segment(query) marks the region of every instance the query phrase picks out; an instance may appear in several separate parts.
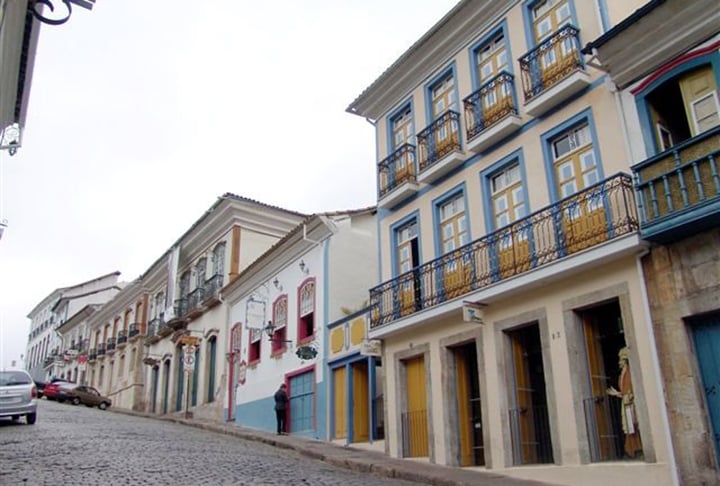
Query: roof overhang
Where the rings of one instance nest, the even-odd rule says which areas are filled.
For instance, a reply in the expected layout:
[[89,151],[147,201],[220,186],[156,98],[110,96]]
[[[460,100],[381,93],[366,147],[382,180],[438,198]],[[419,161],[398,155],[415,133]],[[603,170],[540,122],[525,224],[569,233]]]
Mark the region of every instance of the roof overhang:
[[28,0],[14,0],[5,3],[0,12],[3,17],[2,29],[0,29],[0,130],[10,125],[18,123],[21,133],[25,125],[30,87],[37,46],[40,24],[28,11]]
[[718,33],[720,24],[720,9],[716,0],[652,0],[636,11],[619,24],[595,40],[587,44],[582,53],[593,55],[600,64],[600,68],[608,73],[619,88],[623,89],[645,76],[655,71],[672,59],[707,40]]
[[419,83],[445,64],[460,50],[473,41],[479,33],[493,27],[517,1],[515,0],[494,0],[490,1],[462,0],[402,55],[347,107],[347,112],[375,120],[382,116],[393,104],[407,96]]

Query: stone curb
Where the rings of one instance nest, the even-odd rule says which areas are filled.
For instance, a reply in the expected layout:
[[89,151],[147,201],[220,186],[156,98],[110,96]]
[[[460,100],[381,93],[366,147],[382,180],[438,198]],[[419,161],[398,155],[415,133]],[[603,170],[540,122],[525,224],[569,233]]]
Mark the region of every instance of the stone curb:
[[292,436],[277,436],[270,433],[245,429],[233,425],[217,424],[170,416],[159,416],[133,411],[118,409],[107,409],[116,413],[170,422],[266,444],[275,447],[294,451],[306,457],[324,462],[339,467],[363,473],[370,473],[380,476],[427,484],[434,486],[550,486],[543,482],[513,478],[499,474],[483,471],[473,471],[434,464],[410,461],[403,459],[392,458],[382,453]]

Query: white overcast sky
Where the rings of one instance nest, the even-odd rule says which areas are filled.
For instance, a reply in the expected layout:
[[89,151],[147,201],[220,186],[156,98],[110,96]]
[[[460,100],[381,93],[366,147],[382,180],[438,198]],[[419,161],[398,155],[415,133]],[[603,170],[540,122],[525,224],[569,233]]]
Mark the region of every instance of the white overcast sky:
[[345,107],[415,41],[456,4],[458,0],[115,0],[97,0],[92,12],[76,7],[66,25],[41,27],[23,146],[13,158],[0,151],[0,218],[9,222],[0,244],[0,365],[7,366],[25,352],[30,321],[25,316],[54,289],[75,284],[119,269],[125,282],[143,273],[222,193],[229,192],[305,213],[370,206],[376,203],[375,145],[372,127],[362,118],[345,113]]

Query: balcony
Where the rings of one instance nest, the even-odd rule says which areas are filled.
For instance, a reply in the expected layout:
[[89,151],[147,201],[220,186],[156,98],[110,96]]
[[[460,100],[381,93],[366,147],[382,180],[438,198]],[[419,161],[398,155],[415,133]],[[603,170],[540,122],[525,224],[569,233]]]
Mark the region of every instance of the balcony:
[[579,29],[569,24],[561,28],[532,50],[519,59],[525,100],[525,110],[529,115],[537,117],[555,107],[589,85],[590,78],[584,67],[579,45]]
[[223,274],[216,274],[206,280],[204,288],[204,300],[203,304],[209,308],[214,306],[220,303],[219,296],[219,292],[223,285]]
[[422,183],[431,183],[459,166],[464,162],[459,138],[460,124],[460,116],[457,112],[448,110],[417,135],[419,152],[419,168],[418,181]]
[[116,349],[116,338],[114,337],[109,337],[106,342],[106,353],[109,354],[113,353]]
[[124,348],[126,346],[128,339],[127,331],[123,330],[118,331],[117,340],[117,345],[118,349]]
[[632,167],[635,179],[640,219],[640,230],[642,238],[654,242],[663,244],[678,240],[720,225],[720,177],[718,169],[720,154],[720,125],[675,146]]
[[497,143],[520,128],[521,124],[514,93],[514,76],[506,72],[502,72],[491,79],[464,100],[464,108],[467,138],[466,148],[470,151],[479,153]]
[[88,362],[93,362],[97,360],[97,352],[96,348],[90,348],[88,351]]
[[389,156],[383,160],[378,165],[378,206],[386,208],[392,207],[396,204],[417,192],[419,187],[416,177],[417,170],[416,165],[416,157],[415,146],[410,144],[403,144]]
[[97,358],[104,357],[106,353],[106,345],[102,343],[97,345]]
[[130,341],[131,339],[131,341],[140,334],[140,324],[136,323],[131,323],[129,326],[128,335]]
[[187,316],[191,319],[196,317],[202,314],[203,310],[204,288],[199,287],[194,290],[188,294],[188,303]]
[[[399,319],[481,290],[486,292],[514,276],[516,286],[523,275],[527,275],[527,286],[542,281],[539,277],[542,268],[625,236],[637,233],[638,225],[632,181],[629,175],[618,174],[511,224],[441,257],[418,267],[370,290],[370,304],[372,308],[370,323],[371,331]],[[577,257],[576,262],[600,261],[613,253],[606,249],[601,256]],[[571,271],[578,272],[569,265],[563,265],[547,271],[549,276]]]
[[[171,330],[176,330],[181,329],[185,327],[187,323],[188,299],[185,297],[174,300],[174,317],[168,320],[166,324]],[[162,335],[162,329],[161,332]]]
[[145,345],[150,345],[155,343],[159,341],[161,337],[160,334],[160,330],[161,326],[164,326],[164,320],[162,316],[159,316],[152,319],[148,324],[147,335],[144,342]]

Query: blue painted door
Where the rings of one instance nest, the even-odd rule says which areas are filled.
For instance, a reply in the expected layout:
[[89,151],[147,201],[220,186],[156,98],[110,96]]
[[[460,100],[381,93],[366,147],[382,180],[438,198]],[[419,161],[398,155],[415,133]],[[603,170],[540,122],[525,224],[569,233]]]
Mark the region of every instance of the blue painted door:
[[710,421],[712,426],[716,452],[720,461],[720,413],[720,314],[715,314],[696,321],[693,327],[693,337],[702,379]]
[[289,380],[290,410],[289,424],[291,433],[312,430],[314,429],[314,371],[295,376]]

